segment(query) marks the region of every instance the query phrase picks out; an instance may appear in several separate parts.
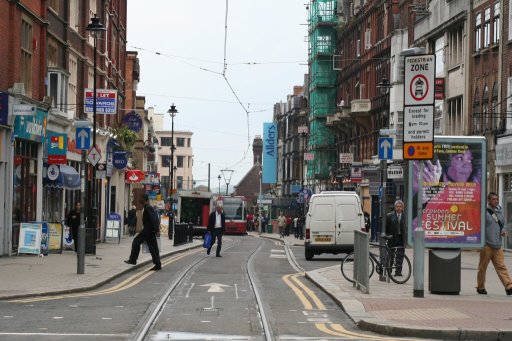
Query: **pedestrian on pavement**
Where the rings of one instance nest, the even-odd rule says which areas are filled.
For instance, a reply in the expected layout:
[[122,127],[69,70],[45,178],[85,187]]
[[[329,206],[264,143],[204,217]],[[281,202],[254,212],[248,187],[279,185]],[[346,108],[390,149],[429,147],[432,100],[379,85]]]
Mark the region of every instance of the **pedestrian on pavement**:
[[285,233],[285,229],[286,219],[283,214],[283,212],[281,212],[277,220],[278,224],[279,231],[280,237],[280,238],[284,238]]
[[395,276],[401,276],[402,266],[405,251],[404,246],[405,230],[406,232],[405,223],[405,218],[403,215],[404,207],[404,203],[400,200],[396,200],[394,204],[394,212],[388,213],[386,217],[386,234],[393,236],[388,241],[387,245],[391,248],[397,247],[399,248],[393,250],[389,256],[391,257],[391,264],[395,263]]
[[137,220],[136,210],[136,206],[134,204],[131,209],[128,211],[127,222],[129,232],[129,236],[133,236],[135,235]]
[[504,253],[502,247],[502,237],[506,235],[504,227],[504,216],[501,208],[498,204],[498,195],[494,192],[490,192],[487,197],[488,202],[485,214],[485,245],[480,251],[480,256],[477,277],[477,285],[476,290],[478,294],[487,294],[485,287],[486,272],[489,262],[492,261],[498,276],[504,286],[507,295],[512,295],[512,281],[509,275],[504,259]]
[[371,226],[371,222],[370,215],[367,211],[363,211],[365,226],[365,232],[370,232]]
[[68,214],[66,218],[66,224],[71,230],[73,240],[75,249],[75,252],[78,252],[78,229],[80,225],[80,218],[81,204],[82,203],[78,202],[75,204],[75,208],[71,210]]
[[290,235],[290,231],[292,227],[292,219],[290,214],[289,214],[287,215],[286,216],[286,223],[285,232],[285,236],[289,236]]
[[247,214],[246,221],[247,221],[246,226],[248,232],[249,230],[249,232],[254,230],[254,216],[252,212],[250,212]]
[[267,230],[268,222],[268,218],[265,212],[263,210],[261,218],[261,222],[260,226],[261,228],[261,232],[266,232]]
[[142,221],[143,223],[143,230],[133,239],[131,251],[129,259],[124,261],[125,263],[129,264],[136,265],[140,250],[141,245],[143,242],[147,243],[154,265],[150,270],[153,271],[157,271],[161,270],[161,264],[157,240],[157,236],[159,236],[159,227],[158,216],[153,207],[149,205],[149,198],[147,194],[142,195],[142,201],[144,205]]
[[297,240],[299,237],[299,217],[296,215],[293,220],[293,226],[294,236]]
[[225,228],[225,216],[223,212],[223,206],[217,203],[215,211],[211,213],[209,217],[207,229],[211,232],[212,237],[212,241],[210,246],[207,250],[207,255],[209,255],[211,251],[212,246],[214,245],[217,239],[216,257],[222,257],[220,253],[222,246],[222,236],[224,232]]

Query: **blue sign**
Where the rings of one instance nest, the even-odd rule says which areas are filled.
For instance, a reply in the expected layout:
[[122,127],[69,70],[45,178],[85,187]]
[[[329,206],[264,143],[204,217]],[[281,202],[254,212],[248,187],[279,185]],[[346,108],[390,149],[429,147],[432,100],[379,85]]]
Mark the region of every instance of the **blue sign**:
[[134,111],[131,111],[123,116],[122,122],[127,128],[135,132],[137,132],[141,130],[142,126],[142,119],[140,115]]
[[392,160],[393,158],[393,139],[389,137],[379,137],[378,144],[378,151],[379,159],[382,160]]
[[116,212],[112,212],[108,214],[107,219],[108,220],[115,221],[119,221],[121,220],[121,216],[117,213]]
[[23,115],[15,116],[14,129],[14,133],[16,138],[28,140],[37,142],[42,143],[46,136],[47,118],[48,112],[37,109],[36,115],[32,116]]
[[[117,91],[108,89],[96,89],[96,114],[116,114],[117,95]],[[85,106],[84,113],[94,113],[94,91],[91,89],[85,89]]]
[[83,149],[87,150],[90,149],[91,145],[91,128],[86,127],[82,127],[82,128],[77,127],[76,130],[76,134],[75,138],[76,142],[76,148],[79,149]]
[[47,148],[48,146],[47,155],[50,156],[65,156],[67,152],[67,134],[64,134],[51,132],[47,134],[47,144],[48,142]]
[[117,169],[121,170],[126,168],[128,161],[126,155],[128,153],[124,152],[114,152],[113,155],[113,166]]
[[277,125],[274,123],[264,123],[263,144],[263,154],[262,183],[271,184],[275,184],[277,181]]
[[6,93],[0,92],[0,125],[7,125],[8,113],[8,103],[9,95]]

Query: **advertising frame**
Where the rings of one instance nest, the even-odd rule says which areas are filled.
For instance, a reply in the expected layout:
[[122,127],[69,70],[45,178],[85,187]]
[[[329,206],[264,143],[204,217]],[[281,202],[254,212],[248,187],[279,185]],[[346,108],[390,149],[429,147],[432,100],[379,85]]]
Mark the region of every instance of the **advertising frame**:
[[[410,161],[408,173],[408,189],[407,194],[409,206],[407,211],[408,231],[408,245],[414,245],[414,232],[417,227],[417,213],[418,199],[417,190],[418,168],[419,162],[425,162],[423,175],[422,216],[421,226],[425,233],[425,247],[430,248],[477,249],[483,247],[485,240],[485,214],[486,202],[487,142],[485,137],[469,137],[435,136],[434,141],[434,159],[422,161],[418,160]],[[466,166],[471,163],[471,170]]]
[[273,184],[277,183],[277,127],[276,123],[263,123],[263,154],[262,183],[269,184]]

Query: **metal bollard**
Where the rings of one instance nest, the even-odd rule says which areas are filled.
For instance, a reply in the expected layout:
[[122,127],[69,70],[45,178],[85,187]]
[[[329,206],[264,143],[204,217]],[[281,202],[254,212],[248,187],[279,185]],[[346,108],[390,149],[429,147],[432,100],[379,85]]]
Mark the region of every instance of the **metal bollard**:
[[193,242],[193,224],[191,223],[189,223],[188,228],[188,242]]

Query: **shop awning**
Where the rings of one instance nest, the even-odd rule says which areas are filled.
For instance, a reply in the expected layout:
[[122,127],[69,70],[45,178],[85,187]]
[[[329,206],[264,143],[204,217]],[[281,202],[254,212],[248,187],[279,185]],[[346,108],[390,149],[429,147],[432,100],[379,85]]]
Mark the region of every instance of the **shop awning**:
[[[56,168],[50,165],[46,167],[47,172],[45,170],[44,175],[43,182],[45,187],[57,188],[62,189],[71,190],[75,190],[80,189],[81,183],[80,175],[73,167],[66,165],[58,165],[58,175],[55,174]],[[54,172],[49,177],[48,171]]]

